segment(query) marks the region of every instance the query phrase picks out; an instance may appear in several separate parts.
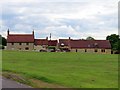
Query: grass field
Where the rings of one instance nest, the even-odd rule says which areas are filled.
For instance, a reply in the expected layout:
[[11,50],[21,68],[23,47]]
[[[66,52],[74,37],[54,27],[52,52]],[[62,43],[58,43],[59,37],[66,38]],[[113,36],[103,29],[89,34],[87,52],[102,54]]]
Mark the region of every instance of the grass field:
[[72,53],[50,53],[42,52],[44,53],[36,52],[29,52],[11,51],[3,51],[3,55],[2,53],[3,58],[3,62],[2,67],[3,71],[15,72],[24,76],[29,77],[43,81],[49,83],[51,83],[67,87],[78,88],[117,88],[118,86],[118,55],[102,54],[90,54]]

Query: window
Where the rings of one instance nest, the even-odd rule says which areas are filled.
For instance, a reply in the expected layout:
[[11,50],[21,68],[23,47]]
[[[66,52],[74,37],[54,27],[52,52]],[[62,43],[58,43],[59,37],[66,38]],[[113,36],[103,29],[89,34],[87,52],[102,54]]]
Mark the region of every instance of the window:
[[26,43],[26,45],[29,45],[29,43]]
[[85,49],[85,52],[87,52],[87,49]]
[[105,52],[105,49],[102,49],[101,52]]
[[64,43],[61,43],[61,47],[64,47]]
[[28,46],[27,48],[26,46],[25,50],[29,50]]
[[96,50],[95,48],[94,52],[98,52],[97,48]]
[[22,43],[19,43],[19,45],[22,45]]
[[13,45],[14,45],[14,43],[10,43]]

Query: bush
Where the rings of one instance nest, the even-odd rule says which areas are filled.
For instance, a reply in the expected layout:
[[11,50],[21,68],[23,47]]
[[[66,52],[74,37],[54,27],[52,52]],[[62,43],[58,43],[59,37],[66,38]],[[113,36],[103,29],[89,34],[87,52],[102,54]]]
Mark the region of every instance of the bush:
[[4,49],[5,47],[2,45],[0,45],[0,49]]

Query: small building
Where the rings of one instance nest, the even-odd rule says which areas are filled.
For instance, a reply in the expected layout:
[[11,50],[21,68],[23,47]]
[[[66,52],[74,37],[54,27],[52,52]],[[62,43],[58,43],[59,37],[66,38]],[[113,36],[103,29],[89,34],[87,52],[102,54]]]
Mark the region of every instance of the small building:
[[69,51],[70,49],[70,45],[69,41],[70,43],[70,38],[68,39],[59,39],[59,43],[58,46],[59,44],[59,49],[62,51]]
[[109,41],[107,40],[70,40],[69,44],[70,42],[70,51],[73,52],[79,52],[94,53],[109,53],[110,55],[111,51],[111,46]]
[[7,45],[6,49],[9,50],[34,50],[34,30],[32,34],[10,34],[8,29],[8,31],[7,35],[8,33],[7,38]]
[[68,52],[66,51],[77,52],[81,52],[84,53],[82,52],[91,53],[111,53],[111,45],[109,41],[107,40],[79,40],[81,39],[77,40],[75,40],[68,38],[70,39],[59,39],[59,49],[60,47],[61,51],[64,51]]
[[44,39],[35,39],[34,46],[34,50],[38,51],[43,50],[47,50],[48,46],[48,38]]
[[56,40],[48,40],[48,50],[51,51],[55,52],[57,50],[58,46],[58,41]]

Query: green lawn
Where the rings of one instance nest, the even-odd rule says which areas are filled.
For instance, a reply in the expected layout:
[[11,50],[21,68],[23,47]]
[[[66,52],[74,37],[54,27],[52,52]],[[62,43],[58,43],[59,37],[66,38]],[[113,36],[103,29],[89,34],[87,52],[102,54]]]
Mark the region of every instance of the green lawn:
[[5,71],[16,72],[29,77],[35,78],[41,80],[45,82],[56,84],[67,87],[82,88],[117,88],[118,86],[118,55],[102,54],[91,54],[73,53],[60,53],[62,52],[56,53],[52,53],[54,52],[49,53],[43,52],[44,53],[36,52],[29,52],[11,51],[3,51],[3,55],[2,53],[3,59],[2,57],[3,61],[2,67],[3,71]]

